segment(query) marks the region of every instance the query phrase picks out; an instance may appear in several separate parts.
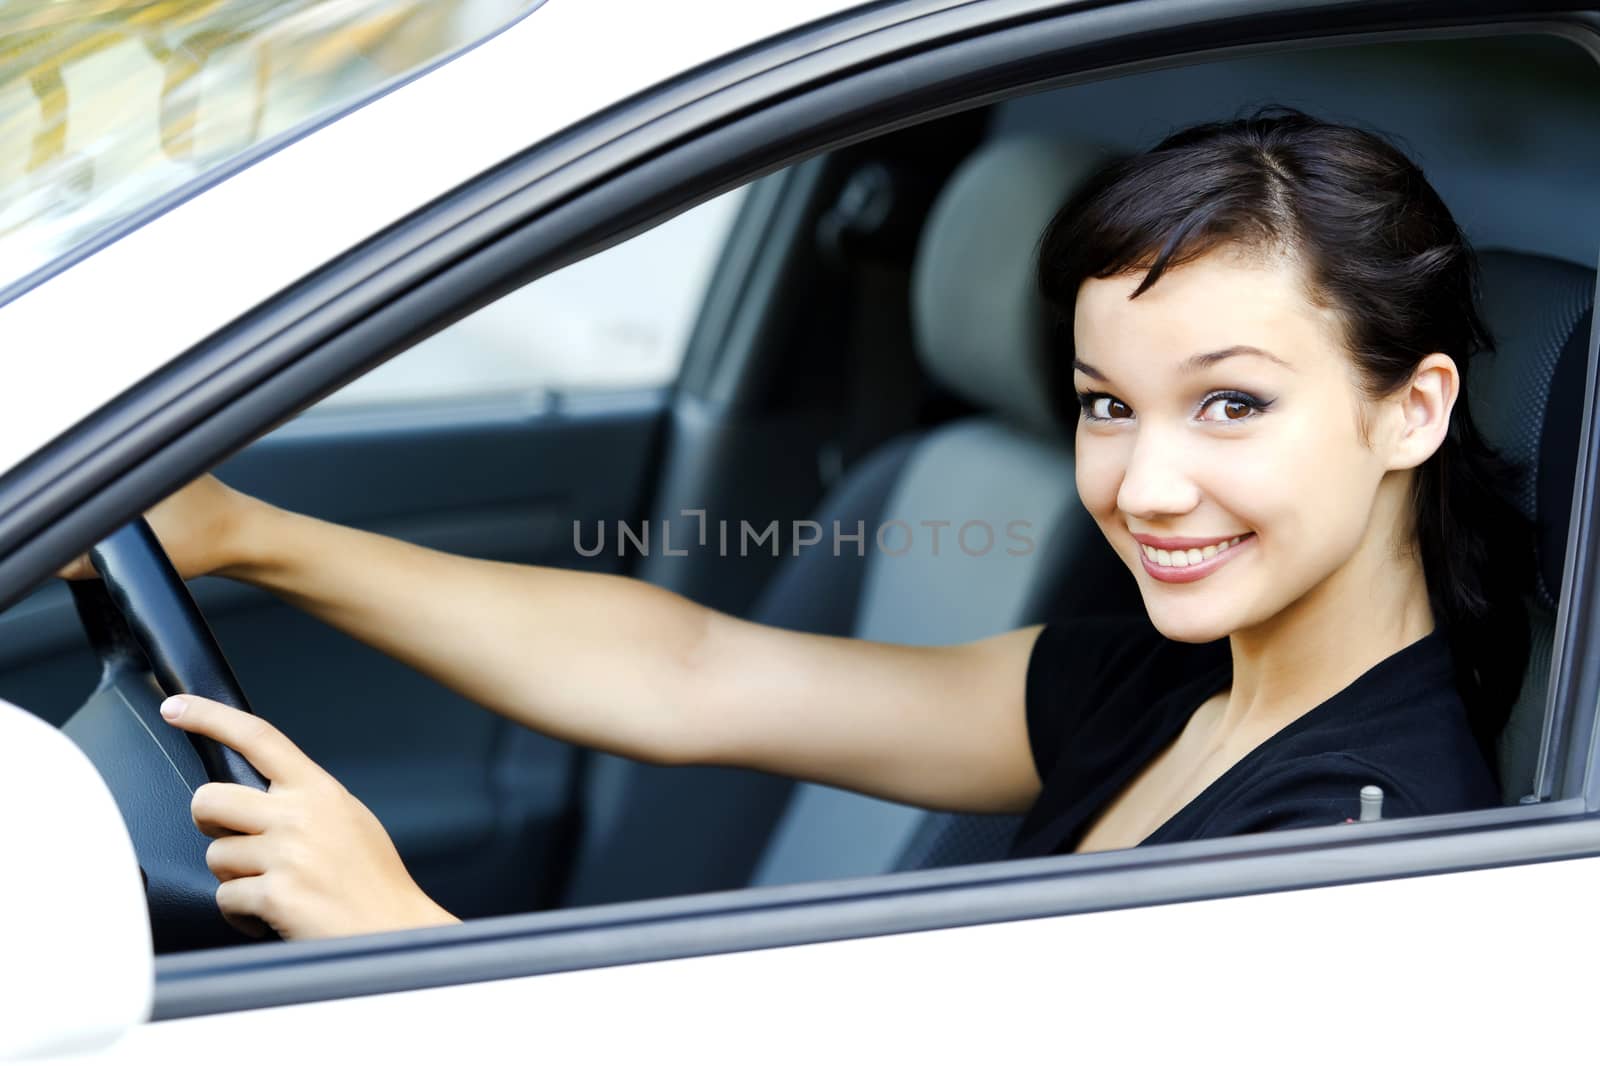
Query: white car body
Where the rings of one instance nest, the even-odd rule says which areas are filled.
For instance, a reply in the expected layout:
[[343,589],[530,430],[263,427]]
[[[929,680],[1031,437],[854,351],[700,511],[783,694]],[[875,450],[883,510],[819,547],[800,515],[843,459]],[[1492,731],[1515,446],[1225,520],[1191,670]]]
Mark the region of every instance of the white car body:
[[[1043,1053],[1092,1061],[1506,1061],[1540,1046],[1581,1048],[1585,985],[1554,972],[1600,896],[1600,858],[1576,859],[870,937],[554,973],[150,1023],[149,934],[70,947],[79,961],[82,1029],[13,1008],[39,1004],[46,985],[15,965],[76,934],[87,911],[109,928],[140,929],[138,870],[101,791],[82,813],[51,808],[65,775],[93,772],[66,740],[0,705],[1,839],[26,842],[30,862],[0,878],[0,1031],[30,1032],[54,1061],[267,1063],[357,1053],[372,1061],[691,1058],[708,1061],[1004,1060]],[[619,101],[726,53],[855,6],[855,0],[684,0],[551,0],[499,35],[203,191],[0,307],[0,332],[10,353],[0,428],[0,473],[14,468],[109,400],[302,277],[476,175]],[[83,844],[93,836],[118,852],[84,865]],[[18,1054],[25,1045],[0,1033],[0,1049]],[[461,121],[492,106],[493,121]],[[62,832],[35,833],[43,817]]]
[[[140,1027],[86,1062],[198,1061],[224,1045],[248,1048],[244,1061],[265,1063],[287,1055],[312,1055],[358,1038],[365,1053],[392,1062],[499,1061],[502,1056],[616,1062],[662,1057],[718,1062],[1003,1061],[1047,1052],[1070,1061],[1155,1062],[1497,1062],[1533,1047],[1586,1052],[1586,988],[1582,979],[1493,980],[1490,975],[1515,974],[1533,958],[1528,945],[1562,942],[1600,884],[1600,860],[1586,860],[853,940],[667,961],[186,1019]],[[1518,915],[1513,933],[1490,943],[1469,934],[1493,914]],[[1474,1011],[1488,984],[1494,986],[1494,1009]]]

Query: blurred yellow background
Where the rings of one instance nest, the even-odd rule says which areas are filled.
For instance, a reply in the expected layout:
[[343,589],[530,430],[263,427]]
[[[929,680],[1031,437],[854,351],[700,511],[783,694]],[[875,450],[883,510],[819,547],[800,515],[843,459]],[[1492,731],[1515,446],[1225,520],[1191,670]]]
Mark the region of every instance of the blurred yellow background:
[[361,98],[386,82],[491,33],[535,5],[535,0],[58,0],[11,0],[0,4],[0,285],[14,281],[220,162],[328,110]]

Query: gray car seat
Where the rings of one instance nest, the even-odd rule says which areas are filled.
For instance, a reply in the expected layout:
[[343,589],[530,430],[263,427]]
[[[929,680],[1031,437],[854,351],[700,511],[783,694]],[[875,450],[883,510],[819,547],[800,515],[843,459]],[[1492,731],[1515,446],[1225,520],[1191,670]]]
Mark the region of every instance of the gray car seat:
[[[1066,601],[1137,610],[1136,588],[1077,501],[1068,439],[1052,399],[1060,356],[1033,281],[1034,252],[1045,225],[1073,188],[1105,158],[1100,151],[1051,141],[1013,137],[982,147],[957,169],[931,211],[913,265],[913,324],[924,370],[985,412],[887,443],[851,469],[811,516],[826,531],[822,543],[786,560],[751,612],[755,620],[786,628],[913,644],[959,643],[1034,622]],[[892,870],[929,814],[840,790],[727,768],[656,768],[606,758],[592,787],[626,787],[615,825],[587,827],[589,839],[566,895],[566,905]],[[834,526],[849,534],[864,525],[866,550],[831,551]]]
[[[889,494],[882,513],[893,521],[950,521],[947,537],[964,521],[981,520],[1002,531],[1009,521],[1024,520],[1037,537],[1036,551],[1020,558],[997,554],[972,557],[947,542],[941,555],[916,550],[897,557],[880,552],[868,560],[853,633],[865,639],[910,644],[955,644],[1032,623],[1054,608],[1060,573],[1122,571],[1077,499],[1071,455],[1051,396],[1062,353],[1053,345],[1033,279],[1034,254],[1043,229],[1074,183],[1104,157],[1042,140],[1001,140],[976,154],[952,177],[930,216],[919,251],[913,281],[913,322],[923,367],[941,382],[985,409],[986,413],[941,427],[916,442]],[[756,885],[887,872],[902,865],[914,840],[929,851],[952,818],[822,785],[807,784],[796,789],[751,879]],[[964,837],[983,827],[982,837],[1004,843],[1015,830],[1015,818],[986,818],[964,822]],[[1108,592],[1126,607],[1137,601],[1131,583]]]
[[1497,745],[1503,800],[1511,804],[1530,794],[1543,739],[1556,607],[1560,592],[1580,439],[1595,285],[1594,271],[1570,263],[1525,253],[1489,250],[1481,255],[1483,312],[1497,345],[1475,372],[1470,400],[1474,416],[1492,444],[1519,468],[1515,503],[1535,525],[1536,585],[1529,602],[1531,651],[1522,691]]

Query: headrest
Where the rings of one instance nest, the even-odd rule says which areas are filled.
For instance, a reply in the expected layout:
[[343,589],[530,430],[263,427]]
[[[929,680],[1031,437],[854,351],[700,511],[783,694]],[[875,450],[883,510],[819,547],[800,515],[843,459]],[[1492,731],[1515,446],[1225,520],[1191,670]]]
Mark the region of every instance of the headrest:
[[1571,263],[1526,253],[1487,251],[1480,253],[1483,314],[1495,342],[1495,349],[1481,354],[1473,368],[1469,402],[1473,416],[1491,446],[1519,468],[1515,504],[1535,524],[1537,543],[1537,596],[1545,606],[1553,608],[1560,591],[1580,436],[1595,282],[1594,272]]
[[1036,432],[1055,436],[1062,431],[1050,398],[1060,353],[1052,346],[1050,322],[1035,282],[1035,258],[1043,229],[1073,190],[1108,158],[1108,151],[1035,138],[1009,137],[982,146],[953,173],[931,211],[917,250],[912,287],[913,326],[922,365],[941,384],[977,405]]

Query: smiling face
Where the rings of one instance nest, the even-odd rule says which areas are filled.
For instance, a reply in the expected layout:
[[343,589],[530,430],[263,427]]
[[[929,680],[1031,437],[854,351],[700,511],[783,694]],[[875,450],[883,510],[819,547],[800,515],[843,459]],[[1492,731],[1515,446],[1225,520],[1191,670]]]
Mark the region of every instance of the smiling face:
[[1403,402],[1386,409],[1364,400],[1334,314],[1310,303],[1296,263],[1282,256],[1254,256],[1224,247],[1167,272],[1147,291],[1129,300],[1144,274],[1087,280],[1075,304],[1075,388],[1083,405],[1076,436],[1077,485],[1083,503],[1136,577],[1153,625],[1172,640],[1209,641],[1268,622],[1287,609],[1349,601],[1400,556],[1398,530],[1408,528],[1409,469],[1395,469],[1392,443],[1406,419]]

